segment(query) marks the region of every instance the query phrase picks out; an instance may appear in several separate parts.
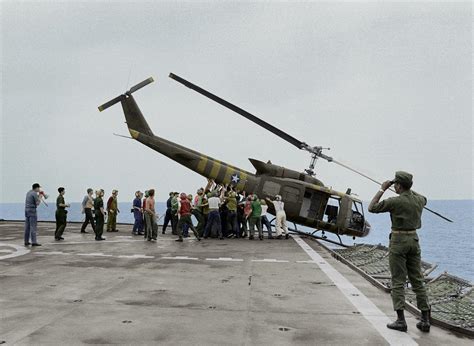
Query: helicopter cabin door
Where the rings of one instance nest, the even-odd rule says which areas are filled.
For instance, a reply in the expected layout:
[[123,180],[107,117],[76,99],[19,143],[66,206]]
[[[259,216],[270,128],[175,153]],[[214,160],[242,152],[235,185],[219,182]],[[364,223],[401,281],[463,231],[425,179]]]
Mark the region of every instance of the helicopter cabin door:
[[299,216],[306,218],[315,220],[317,219],[321,219],[323,215],[324,210],[328,200],[327,194],[322,193],[319,191],[310,189],[306,187],[304,195],[300,212]]

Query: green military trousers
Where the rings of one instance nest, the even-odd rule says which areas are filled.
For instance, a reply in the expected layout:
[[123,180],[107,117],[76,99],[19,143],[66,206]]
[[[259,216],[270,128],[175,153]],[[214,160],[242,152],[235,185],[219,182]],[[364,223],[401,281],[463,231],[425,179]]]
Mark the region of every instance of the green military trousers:
[[181,215],[181,217],[179,219],[177,226],[177,232],[180,239],[182,239],[183,230],[183,226],[186,224],[193,232],[196,238],[199,238],[199,235],[196,229],[193,225],[191,217],[191,214],[186,214],[188,215]]
[[394,310],[405,310],[405,285],[407,276],[411,284],[413,292],[416,294],[417,306],[421,311],[426,311],[430,309],[427,295],[424,283],[424,279],[421,267],[421,252],[419,244],[419,239],[416,233],[392,233],[390,238],[389,253],[389,264],[391,273],[392,287],[391,293]]
[[57,209],[56,212],[55,216],[56,220],[56,224],[55,239],[61,238],[66,227],[67,221],[67,211],[63,209]]
[[108,213],[107,224],[107,232],[116,230],[116,223],[117,215],[117,211],[115,210],[114,212],[110,212]]
[[95,231],[96,239],[102,238],[102,237],[104,225],[104,215],[99,211],[101,210],[96,210],[95,217],[95,221],[96,223],[94,233]]
[[192,215],[195,217],[198,222],[196,229],[200,237],[204,235],[203,234],[205,224],[205,220],[203,215],[199,210],[195,209],[192,210]]
[[250,236],[253,237],[254,235],[255,229],[255,225],[257,229],[259,234],[259,237],[263,237],[263,233],[262,226],[261,217],[259,216],[255,217],[251,217],[249,218]]

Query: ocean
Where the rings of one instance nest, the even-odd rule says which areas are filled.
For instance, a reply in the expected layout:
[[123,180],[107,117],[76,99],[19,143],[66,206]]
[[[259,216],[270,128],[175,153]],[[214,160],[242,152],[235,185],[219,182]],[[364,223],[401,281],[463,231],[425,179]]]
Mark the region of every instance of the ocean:
[[[425,261],[438,264],[438,269],[431,275],[435,275],[445,271],[470,281],[474,283],[474,231],[474,200],[437,200],[430,201],[428,207],[446,216],[455,222],[450,223],[426,211],[423,213],[422,220],[423,225],[419,233],[422,257]],[[366,238],[358,238],[354,240],[350,237],[342,237],[344,243],[348,244],[361,243],[388,245],[388,237],[390,230],[390,219],[388,214],[370,214],[365,211],[367,219],[373,228]],[[11,220],[24,220],[24,205],[20,203],[2,203],[0,207],[0,219]],[[49,208],[42,204],[38,209],[38,216],[40,221],[55,221],[55,209],[54,202],[51,198]],[[133,224],[133,215],[130,211],[132,202],[122,202],[118,204],[121,211],[118,217],[118,222]],[[80,207],[80,203],[71,203],[68,215],[68,221],[83,221]],[[160,216],[164,215],[166,204],[162,202],[157,202],[157,210]],[[336,236],[326,233],[328,238],[337,240]],[[369,203],[364,203],[365,209]]]

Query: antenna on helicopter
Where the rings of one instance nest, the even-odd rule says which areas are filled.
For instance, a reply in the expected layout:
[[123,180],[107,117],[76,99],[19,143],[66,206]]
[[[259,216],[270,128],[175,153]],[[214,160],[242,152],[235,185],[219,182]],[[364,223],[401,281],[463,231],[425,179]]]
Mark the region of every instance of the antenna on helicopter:
[[[249,120],[273,133],[293,145],[302,150],[308,151],[311,155],[310,167],[304,170],[308,175],[313,176],[315,175],[314,169],[317,159],[321,158],[329,162],[332,162],[353,172],[381,186],[381,183],[374,179],[338,161],[327,155],[323,154],[322,150],[328,150],[331,148],[324,148],[320,146],[315,146],[313,147],[302,141],[301,141],[252,114],[237,106],[221,98],[182,78],[170,72],[169,77],[189,88],[205,96],[227,108],[241,115]],[[430,209],[425,206],[424,209],[442,218],[447,221],[452,222],[453,221]]]

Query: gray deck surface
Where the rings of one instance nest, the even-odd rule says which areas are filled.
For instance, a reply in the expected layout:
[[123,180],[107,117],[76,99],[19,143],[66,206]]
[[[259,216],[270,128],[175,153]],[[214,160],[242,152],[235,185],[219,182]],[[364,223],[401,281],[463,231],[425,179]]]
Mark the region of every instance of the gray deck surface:
[[[68,224],[64,242],[55,242],[53,238],[54,223],[39,223],[39,242],[44,245],[23,254],[23,223],[0,222],[0,343],[13,344],[110,344],[215,345],[387,345],[387,341],[342,293],[335,284],[306,253],[294,240],[223,240],[209,239],[198,242],[192,238],[176,244],[174,236],[160,234],[157,243],[145,242],[142,237],[131,237],[130,226],[119,226],[119,233],[104,233],[108,241],[94,242],[94,234],[79,234],[79,224]],[[336,261],[314,241],[302,238],[315,250],[377,306],[386,315],[393,319],[390,296],[374,287],[346,266]],[[416,318],[407,313],[409,328],[408,335],[420,345],[466,345],[473,342],[436,327],[428,334],[423,334],[416,329]]]

